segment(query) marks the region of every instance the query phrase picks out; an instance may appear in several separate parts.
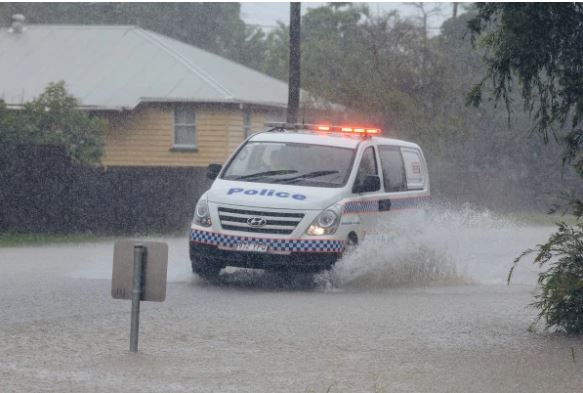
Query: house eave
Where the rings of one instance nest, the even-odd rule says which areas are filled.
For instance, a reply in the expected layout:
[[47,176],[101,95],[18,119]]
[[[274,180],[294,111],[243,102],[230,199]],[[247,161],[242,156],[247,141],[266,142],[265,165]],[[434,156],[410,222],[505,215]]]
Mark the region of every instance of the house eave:
[[201,99],[178,98],[158,97],[142,97],[139,103],[190,103],[229,105],[243,105],[267,107],[282,109],[286,109],[287,105],[280,102],[265,102],[241,100],[233,98],[215,99],[207,99],[209,100]]

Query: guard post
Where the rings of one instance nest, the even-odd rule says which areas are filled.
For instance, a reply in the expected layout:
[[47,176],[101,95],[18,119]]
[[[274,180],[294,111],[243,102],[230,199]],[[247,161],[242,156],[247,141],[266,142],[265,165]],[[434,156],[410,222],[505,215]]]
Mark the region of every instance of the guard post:
[[154,301],[161,302],[165,300],[166,292],[168,249],[167,243],[157,242],[117,241],[114,246],[114,256],[112,276],[112,297],[116,299],[126,299],[132,301],[131,312],[130,341],[130,352],[138,352],[140,305],[140,301]]

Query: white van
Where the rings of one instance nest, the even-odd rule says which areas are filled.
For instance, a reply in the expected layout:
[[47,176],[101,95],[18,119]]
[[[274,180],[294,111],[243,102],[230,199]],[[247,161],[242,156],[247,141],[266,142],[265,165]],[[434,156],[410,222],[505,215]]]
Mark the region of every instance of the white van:
[[429,181],[426,163],[420,147],[413,143],[381,137],[379,129],[322,125],[290,125],[280,124],[267,131],[252,135],[235,150],[224,167],[217,164],[210,164],[206,175],[214,181],[211,188],[201,197],[196,206],[190,233],[190,255],[193,272],[210,280],[227,266],[294,271],[315,272],[331,268],[344,252],[361,242],[379,219],[390,219],[391,214],[408,209],[420,208],[426,204],[430,196]]

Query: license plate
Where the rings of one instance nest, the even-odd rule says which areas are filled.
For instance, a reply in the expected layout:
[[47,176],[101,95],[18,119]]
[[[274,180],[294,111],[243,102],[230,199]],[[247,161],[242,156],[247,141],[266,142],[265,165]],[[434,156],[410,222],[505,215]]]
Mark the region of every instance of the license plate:
[[258,252],[265,252],[269,249],[268,248],[267,244],[258,242],[248,241],[244,241],[236,244],[235,249],[239,251]]

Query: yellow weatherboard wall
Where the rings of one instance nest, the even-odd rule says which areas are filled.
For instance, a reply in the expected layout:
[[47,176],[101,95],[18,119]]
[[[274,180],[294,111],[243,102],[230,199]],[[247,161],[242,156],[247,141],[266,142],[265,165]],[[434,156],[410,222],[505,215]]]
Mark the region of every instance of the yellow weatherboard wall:
[[[102,165],[107,166],[188,166],[203,167],[211,163],[223,163],[230,153],[240,144],[244,137],[243,118],[243,111],[234,108],[215,106],[194,106],[196,114],[196,151],[173,151],[173,107],[169,105],[142,105],[130,112],[110,114],[106,116],[109,125],[105,135],[105,151],[102,161]],[[253,132],[262,129],[265,115],[262,111],[254,111],[252,115]]]

